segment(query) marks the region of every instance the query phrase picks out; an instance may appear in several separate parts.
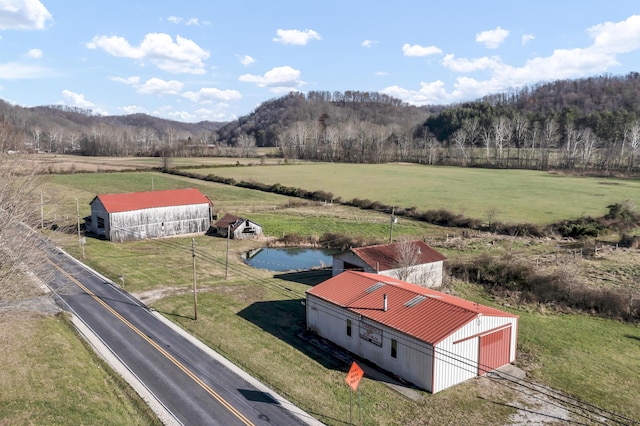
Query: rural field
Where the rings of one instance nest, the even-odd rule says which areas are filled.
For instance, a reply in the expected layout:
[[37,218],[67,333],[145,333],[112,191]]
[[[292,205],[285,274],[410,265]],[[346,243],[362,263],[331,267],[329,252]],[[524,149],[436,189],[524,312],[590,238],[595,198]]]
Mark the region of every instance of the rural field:
[[606,212],[607,205],[628,200],[640,205],[640,181],[618,179],[571,176],[526,170],[507,170],[427,166],[411,164],[363,164],[315,163],[314,164],[212,168],[197,169],[193,172],[206,176],[210,174],[239,181],[279,184],[311,191],[327,191],[345,201],[356,199],[367,199],[405,208],[415,207],[420,211],[444,209],[473,218],[486,219],[488,211],[495,211],[495,219],[503,222],[545,224],[564,219],[570,219],[585,216],[600,216]]
[[[73,173],[48,175],[43,186],[45,234],[73,255],[82,258],[76,232],[77,217],[89,215],[89,203],[96,194],[191,187],[196,187],[211,198],[218,213],[230,212],[262,224],[269,239],[231,242],[227,264],[227,240],[205,236],[197,237],[198,321],[193,321],[191,238],[177,238],[116,244],[88,238],[84,248],[85,262],[147,303],[326,424],[343,425],[349,422],[349,389],[343,380],[349,365],[305,339],[305,312],[300,302],[306,289],[328,277],[323,270],[276,273],[250,268],[241,261],[240,254],[289,235],[304,237],[304,241],[316,242],[326,233],[341,235],[366,243],[389,241],[389,215],[330,203],[316,203],[264,192],[148,171],[161,165],[161,159],[127,159],[110,163],[113,170],[127,170],[121,173],[95,173],[106,170],[96,163],[73,166],[73,158],[66,158],[58,170]],[[640,203],[640,182],[616,179],[586,178],[531,172],[426,167],[401,164],[379,165],[304,164],[259,166],[257,160],[215,159],[198,170],[195,160],[174,159],[172,165],[200,174],[327,191],[344,200],[360,198],[421,210],[442,208],[482,219],[495,208],[498,220],[543,224],[584,215],[603,216],[608,204],[629,200]],[[640,420],[640,332],[638,325],[567,311],[536,303],[523,303],[491,295],[479,286],[450,275],[443,290],[520,315],[517,365],[530,379],[594,406],[602,415],[612,412],[625,416],[627,425]],[[366,377],[359,388],[364,425],[472,424],[476,425],[515,424],[517,415],[562,412],[581,424],[593,424],[587,414],[571,407],[561,407],[553,398],[531,399],[529,391],[508,386],[506,382],[482,377],[433,395],[423,393],[418,401],[408,399],[381,382]],[[575,279],[597,287],[621,286],[629,289],[631,298],[640,296],[640,255],[637,250],[611,248],[593,257],[565,254],[558,259],[559,240],[539,240],[481,234],[464,235],[459,231],[402,218],[393,228],[393,239],[422,238],[453,261],[473,262],[478,255],[501,259],[526,259],[545,271],[575,274]],[[118,419],[109,419],[111,408],[130,398],[77,338],[65,325],[59,335],[59,358],[51,358],[47,349],[33,352],[30,359],[54,369],[64,366],[74,369],[68,374],[80,378],[86,369],[98,369],[104,376],[105,394],[88,390],[100,403],[92,415],[104,424],[124,424]],[[0,392],[0,406],[18,407],[0,414],[0,424],[42,423],[53,409],[46,404],[28,407],[23,400],[43,398],[34,392],[17,395]],[[19,324],[28,341],[38,341],[40,333],[61,321],[46,315],[2,319],[3,341],[9,341],[9,327]],[[52,398],[83,399],[64,388],[65,378],[51,377],[58,385],[51,388]],[[63,360],[79,348],[85,362],[69,366]],[[26,387],[39,378],[15,376],[12,387]],[[138,425],[153,421],[138,414]],[[0,345],[0,355],[6,358],[7,345]],[[529,424],[542,422],[541,417],[530,417]]]

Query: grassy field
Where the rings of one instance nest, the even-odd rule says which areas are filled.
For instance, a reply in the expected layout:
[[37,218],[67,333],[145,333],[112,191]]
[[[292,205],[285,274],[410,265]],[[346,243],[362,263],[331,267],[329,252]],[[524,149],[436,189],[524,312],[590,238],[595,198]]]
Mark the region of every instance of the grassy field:
[[[197,237],[197,270],[199,294],[199,321],[193,322],[190,257],[191,237],[116,244],[87,238],[86,262],[118,283],[123,275],[125,288],[148,300],[154,307],[327,424],[338,425],[348,422],[348,388],[343,384],[347,366],[301,338],[304,327],[304,310],[300,303],[306,289],[324,278],[317,273],[274,274],[246,267],[241,261],[240,254],[263,242],[231,241],[230,262],[226,266],[226,240],[207,237]],[[640,380],[640,330],[637,326],[579,315],[546,314],[535,307],[500,307],[520,314],[519,362],[531,377],[598,406],[640,420],[640,396],[636,385]],[[153,173],[52,175],[44,193],[55,194],[46,205],[47,220],[53,217],[73,228],[77,198],[83,215],[88,214],[88,204],[96,193],[187,187],[197,187],[211,198],[218,209],[249,217],[264,225],[267,233],[273,236],[290,233],[316,235],[326,232],[343,232],[375,241],[386,241],[389,235],[388,215],[333,205],[299,205],[296,200],[276,195]],[[435,395],[426,394],[420,402],[409,401],[377,381],[366,379],[361,386],[364,424],[505,424],[515,411],[511,405],[520,397],[485,379],[477,379]],[[499,249],[482,239],[450,240],[444,236],[455,232],[402,219],[394,228],[394,235],[433,239],[437,248],[452,259]],[[508,249],[538,254],[554,248],[554,242],[510,240]],[[496,304],[476,287],[452,281],[449,287],[465,297],[487,304]],[[616,279],[616,271],[633,276],[637,270],[612,265],[614,258],[602,258],[583,268],[593,274],[600,264],[606,267],[611,279]],[[75,236],[72,231],[68,235],[50,234],[77,257],[81,255]],[[477,192],[471,203],[479,205],[486,196]],[[157,301],[157,295],[168,296]]]
[[478,219],[486,219],[489,211],[495,211],[494,220],[512,223],[548,224],[559,220],[591,215],[597,217],[606,213],[608,205],[627,200],[640,204],[640,181],[570,176],[525,170],[498,170],[467,168],[436,167],[408,164],[384,164],[378,165],[327,163],[316,164],[218,168],[191,170],[205,176],[209,174],[233,179],[302,188],[311,191],[321,190],[329,192],[345,201],[356,199],[367,199],[406,208],[417,207],[418,211],[444,209]]
[[82,424],[105,425],[138,425],[161,424],[137,394],[105,364],[79,339],[68,318],[41,315],[32,312],[15,311],[0,313],[0,355],[2,362],[0,373],[0,425],[75,425]]

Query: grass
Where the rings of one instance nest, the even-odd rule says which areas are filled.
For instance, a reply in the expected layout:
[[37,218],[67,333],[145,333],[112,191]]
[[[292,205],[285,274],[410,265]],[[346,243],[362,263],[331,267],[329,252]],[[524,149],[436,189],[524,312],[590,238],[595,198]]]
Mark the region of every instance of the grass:
[[27,312],[7,312],[0,314],[0,355],[3,361],[3,367],[0,372],[0,425],[46,424],[60,424],[131,425],[161,424],[150,411],[146,404],[86,346],[78,338],[67,317],[43,316]]
[[[348,367],[301,338],[305,319],[301,301],[307,288],[322,279],[316,275],[307,273],[275,275],[250,268],[241,263],[238,255],[260,242],[231,241],[230,261],[226,272],[226,239],[197,237],[198,319],[193,321],[191,253],[191,237],[115,244],[87,238],[86,262],[119,284],[119,276],[124,276],[126,290],[140,292],[169,287],[177,289],[177,295],[152,303],[154,307],[260,379],[327,424],[336,425],[348,423],[349,391],[343,380]],[[524,308],[517,311],[520,316],[519,350],[521,360],[535,360],[528,368],[532,377],[594,404],[640,420],[640,400],[636,387],[640,379],[638,359],[640,336],[637,326],[577,315],[551,315]],[[268,234],[294,233],[317,235],[327,231],[352,235],[366,235],[367,239],[385,242],[389,236],[388,215],[331,205],[297,205],[289,198],[245,189],[150,173],[127,173],[123,174],[80,174],[51,177],[45,191],[56,192],[55,203],[47,204],[46,215],[57,214],[61,223],[75,224],[75,198],[87,204],[96,193],[133,191],[149,189],[152,176],[155,188],[198,187],[212,199],[217,208],[249,217],[264,226]],[[434,395],[425,394],[420,402],[409,401],[381,383],[365,378],[360,387],[364,424],[504,424],[514,409],[507,406],[515,398],[506,391],[491,388],[484,379],[477,379]],[[394,236],[411,235],[417,237],[441,238],[447,230],[401,219],[393,228]],[[487,304],[494,304],[475,287],[456,283],[455,288],[465,297]],[[52,237],[79,258],[80,252],[75,235],[52,233]],[[477,254],[488,250],[486,242],[479,240],[468,246]],[[605,264],[607,270],[635,274],[636,269]],[[446,251],[451,256],[467,255],[452,247]],[[471,203],[480,205],[484,194],[478,193]],[[515,239],[514,246],[523,251],[528,246]],[[544,250],[540,242],[532,246],[531,250]],[[47,357],[42,352],[36,359]]]
[[205,176],[209,174],[233,179],[302,188],[309,191],[324,190],[345,201],[356,199],[367,199],[405,208],[417,207],[418,211],[444,209],[470,217],[484,220],[488,219],[488,212],[495,209],[494,220],[511,223],[548,224],[559,220],[587,216],[599,217],[606,213],[608,205],[629,199],[640,205],[640,181],[570,176],[525,170],[499,170],[468,168],[442,167],[402,164],[385,164],[375,165],[359,164],[320,163],[311,165],[288,165],[264,167],[247,167],[200,169],[195,172]]

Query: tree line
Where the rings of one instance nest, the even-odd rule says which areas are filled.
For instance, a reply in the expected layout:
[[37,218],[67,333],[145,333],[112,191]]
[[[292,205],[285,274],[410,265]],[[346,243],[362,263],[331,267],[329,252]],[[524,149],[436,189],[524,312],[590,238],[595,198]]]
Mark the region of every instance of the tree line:
[[577,80],[565,80],[541,84],[456,105],[415,107],[384,94],[358,91],[292,93],[263,103],[250,114],[228,123],[177,123],[140,114],[118,117],[97,117],[89,111],[57,107],[20,108],[0,102],[0,122],[13,127],[19,136],[2,143],[17,150],[102,156],[255,156],[258,147],[273,147],[282,158],[361,163],[410,162],[424,164],[506,168],[602,170],[637,173],[640,150],[640,73],[631,73],[621,77],[603,76]]

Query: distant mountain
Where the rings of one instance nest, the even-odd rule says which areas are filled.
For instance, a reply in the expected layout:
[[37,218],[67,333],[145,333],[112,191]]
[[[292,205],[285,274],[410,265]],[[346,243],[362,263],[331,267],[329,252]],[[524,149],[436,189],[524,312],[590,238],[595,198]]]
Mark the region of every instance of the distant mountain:
[[35,140],[37,145],[39,138],[58,139],[53,141],[58,145],[75,152],[82,146],[68,146],[62,140],[64,135],[73,135],[73,140],[78,142],[83,140],[90,139],[89,135],[99,134],[101,138],[121,139],[125,136],[130,139],[135,139],[135,135],[144,133],[149,140],[149,135],[154,135],[152,139],[163,140],[169,138],[175,140],[205,140],[216,139],[213,135],[224,123],[205,121],[197,123],[188,123],[164,119],[140,113],[117,116],[106,116],[94,114],[91,110],[58,105],[27,107],[19,106],[0,100],[0,118],[12,124],[22,135],[24,140],[30,142]]

